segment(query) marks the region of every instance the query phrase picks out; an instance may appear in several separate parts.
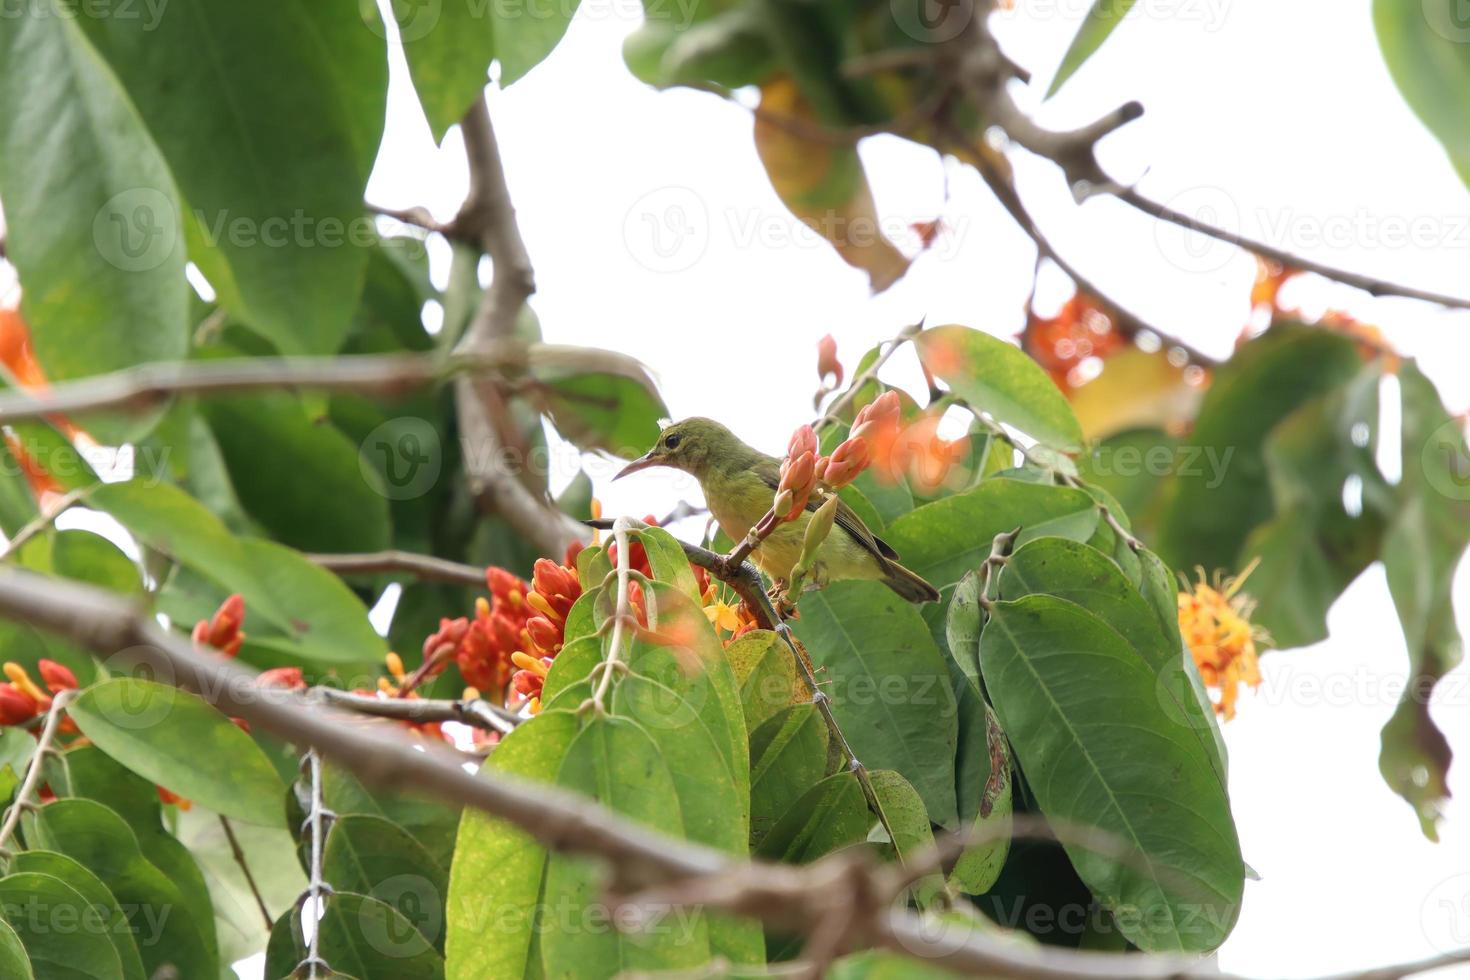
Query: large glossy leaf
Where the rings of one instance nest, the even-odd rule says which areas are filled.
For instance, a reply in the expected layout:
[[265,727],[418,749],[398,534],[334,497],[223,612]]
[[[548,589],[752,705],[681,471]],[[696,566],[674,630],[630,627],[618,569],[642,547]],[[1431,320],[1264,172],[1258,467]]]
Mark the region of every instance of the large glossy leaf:
[[[969,776],[976,783],[972,788],[977,798],[971,832],[975,835],[974,842],[963,850],[950,872],[948,880],[952,887],[966,894],[977,895],[986,893],[998,879],[1010,850],[1015,790],[1009,746],[993,710],[988,704],[981,704],[970,722],[984,731],[976,754],[983,759],[983,766],[971,766]],[[962,708],[962,722],[967,720]],[[966,787],[961,787],[962,797]]]
[[496,57],[500,65],[500,85],[506,87],[523,77],[549,55],[559,43],[579,5],[580,0],[565,0],[552,5],[537,5],[532,0],[510,1],[488,5],[492,15]]
[[[667,832],[683,826],[682,808],[671,775],[655,742],[641,727],[623,718],[594,716],[571,741],[557,773],[557,785],[592,799],[627,818]],[[542,935],[541,957],[547,978],[604,978],[626,971],[644,972],[695,969],[708,961],[710,954],[707,924],[702,913],[672,913],[642,930],[625,932],[618,928],[558,930]],[[547,861],[543,901],[550,908],[566,911],[573,921],[608,921],[603,868],[589,858],[553,853]]]
[[952,766],[957,738],[956,706],[944,660],[917,608],[876,582],[844,581],[807,594],[801,601],[798,633],[822,675],[837,718],[857,756],[869,767],[894,769],[903,774],[923,798],[933,822],[952,828],[957,818]]
[[1315,328],[1277,326],[1239,350],[1215,375],[1188,441],[1177,449],[1177,469],[1166,487],[1157,528],[1156,549],[1164,560],[1176,568],[1230,569],[1237,560],[1241,543],[1251,530],[1272,516],[1273,508],[1263,451],[1264,441],[1273,427],[1290,411],[1350,380],[1362,364],[1353,340],[1343,335]]
[[[1063,825],[1062,840],[1077,872],[1101,902],[1116,915],[1125,937],[1143,949],[1201,951],[1218,947],[1237,918],[1243,883],[1243,864],[1226,794],[1199,734],[1170,713],[1160,698],[1157,674],[1119,634],[1081,606],[1052,596],[1033,595],[994,605],[981,642],[981,668],[993,704],[1043,813]],[[1095,828],[1109,842],[1106,848],[1067,832],[1079,827]]]
[[1055,450],[1074,451],[1082,447],[1082,430],[1063,394],[1042,368],[1018,347],[986,333],[960,325],[947,325],[924,330],[913,341],[926,368],[973,408],[985,412],[1001,423],[1012,425]]
[[[540,900],[546,862],[546,850],[532,837],[512,824],[471,812],[462,819],[450,874],[446,948],[449,976],[455,980],[477,980],[484,977],[510,978],[540,975],[539,933],[535,921],[536,907]],[[553,783],[579,725],[573,713],[547,709],[501,741],[487,763],[488,770],[526,780]],[[505,911],[498,922],[484,896],[494,896],[493,905]],[[485,942],[486,934],[494,927],[496,942]]]
[[[75,889],[92,907],[101,933],[107,937],[117,954],[122,975],[127,980],[145,980],[146,975],[136,942],[123,911],[106,885],[93,873],[74,859],[58,852],[43,850],[28,850],[17,854],[11,868],[12,872],[51,875]],[[3,943],[0,943],[0,965],[4,962]]]
[[[8,257],[24,285],[22,307],[36,355],[51,380],[63,380],[126,368],[146,361],[179,359],[188,347],[187,292],[178,195],[166,164],[115,77],[93,52],[82,34],[79,19],[62,2],[45,0],[0,22],[0,197],[4,203]],[[159,409],[132,416],[87,417],[86,426],[102,439],[135,439],[159,419]]]
[[[333,968],[333,975],[362,980],[441,980],[446,976],[444,961],[412,924],[388,904],[371,897],[340,890],[326,900],[324,914],[317,926],[320,930],[319,954]],[[306,957],[307,947],[302,939],[299,909],[279,917],[272,931],[266,957],[265,972],[266,977],[286,977]]]
[[[0,904],[10,928],[3,931],[3,958],[14,961],[15,953],[13,939],[19,939],[30,962],[29,968],[14,974],[17,978],[33,976],[38,980],[125,980],[117,951],[98,927],[100,915],[77,890],[54,876],[33,872],[19,872],[0,878]],[[78,924],[64,930],[57,925],[64,922]]]
[[869,812],[861,787],[852,773],[844,772],[827,777],[807,791],[772,828],[755,852],[759,857],[791,863],[808,863],[834,851],[864,841],[875,819]]
[[[390,545],[389,499],[375,469],[359,463],[359,447],[333,425],[309,418],[305,406],[293,395],[280,392],[254,396],[210,398],[199,407],[214,434],[234,488],[246,512],[280,542],[307,552],[378,551]],[[271,465],[261,465],[262,450],[271,454]]]
[[268,541],[234,537],[215,516],[181,490],[169,484],[150,486],[141,480],[100,486],[88,500],[114,517],[145,543],[162,551],[226,589],[244,594],[247,607],[247,632],[254,616],[288,636],[313,658],[339,664],[361,664],[379,661],[385,650],[384,640],[372,629],[362,603],[341,580],[290,549]]
[[1458,0],[1373,0],[1373,19],[1381,51],[1390,73],[1405,101],[1442,145],[1463,182],[1470,183],[1470,91],[1470,29]]
[[362,814],[383,817],[410,833],[441,866],[448,866],[452,856],[461,816],[460,810],[439,800],[411,792],[382,787],[367,788],[350,773],[336,766],[330,765],[324,768],[323,795],[327,807],[337,814]]
[[[875,795],[893,832],[891,844],[900,863],[907,865],[916,857],[934,846],[934,837],[926,808],[915,790],[902,775],[891,770],[878,769],[871,772],[870,777]],[[944,877],[936,872],[922,877],[911,886],[916,901],[921,909],[928,909],[944,890]]]
[[[188,212],[185,221],[191,259],[206,273],[225,307],[240,315],[284,353],[331,352],[341,343],[360,289],[366,252],[362,245],[363,191],[382,125],[384,38],[362,24],[355,4],[286,5],[267,17],[227,0],[194,0],[150,18],[78,18],[78,22],[122,81],[178,182]],[[360,66],[350,79],[339,65]]]
[[443,946],[445,923],[444,910],[449,873],[407,832],[384,818],[355,814],[338,818],[331,826],[323,858],[323,875],[335,888],[373,897],[391,906],[432,944],[439,948]]
[[276,826],[284,819],[279,802],[285,786],[256,743],[226,716],[194,694],[170,686],[124,676],[90,687],[70,705],[69,713],[86,736],[100,748],[132,770],[205,807],[248,822]]
[[771,829],[805,793],[825,776],[828,757],[828,731],[820,714],[811,705],[794,705],[779,711],[754,730],[751,737],[751,846],[758,846]]
[[922,576],[946,594],[967,572],[980,566],[991,550],[995,535],[1021,528],[1023,540],[1049,534],[1085,540],[1095,532],[1099,518],[1094,500],[1081,490],[998,477],[985,480],[973,490],[927,504],[892,522],[885,538],[900,554],[905,565]]
[[534,348],[529,363],[530,374],[537,384],[534,397],[560,434],[583,450],[602,450],[624,458],[633,458],[645,452],[658,439],[659,420],[669,414],[647,369],[636,360],[602,351],[589,351],[541,345]]
[[[733,770],[721,751],[717,738],[695,708],[675,691],[648,678],[635,675],[622,679],[613,690],[612,711],[637,723],[655,742],[672,779],[683,822],[683,833],[689,840],[742,856],[747,855],[751,807],[750,772]],[[711,915],[707,926],[711,953],[734,963],[763,963],[765,946],[759,924],[752,920]]]
[[128,916],[144,966],[150,976],[167,967],[181,976],[215,976],[219,964],[212,945],[211,909],[189,902],[178,885],[143,855],[136,836],[115,812],[93,800],[67,799],[47,805],[22,823],[28,842],[67,855],[93,872],[110,890]]
[[784,641],[771,630],[755,630],[742,635],[726,648],[726,654],[740,687],[747,729],[753,733],[769,718],[786,706],[810,699],[803,681],[798,678],[794,658]]
[[1450,746],[1430,715],[1431,694],[1438,681],[1461,661],[1464,646],[1455,615],[1451,590],[1454,574],[1470,539],[1470,451],[1466,445],[1463,423],[1446,412],[1432,383],[1413,365],[1406,365],[1399,374],[1403,420],[1403,456],[1398,511],[1392,516],[1384,539],[1382,556],[1391,594],[1401,622],[1408,649],[1410,669],[1408,684],[1397,708],[1383,729],[1380,768],[1388,784],[1414,807],[1426,836],[1437,839],[1436,825],[1448,790],[1446,779],[1451,759]]
[[1062,86],[1097,50],[1128,13],[1135,0],[1095,0],[1068,49],[1046,93],[1047,97],[1054,95]]

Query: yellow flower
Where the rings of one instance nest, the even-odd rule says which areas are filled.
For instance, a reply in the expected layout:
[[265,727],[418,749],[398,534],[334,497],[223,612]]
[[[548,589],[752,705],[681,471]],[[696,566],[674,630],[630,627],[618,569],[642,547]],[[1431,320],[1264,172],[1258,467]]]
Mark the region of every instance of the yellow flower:
[[1239,590],[1258,563],[1257,558],[1239,576],[1223,577],[1217,572],[1213,585],[1206,582],[1203,569],[1199,569],[1199,582],[1178,594],[1178,619],[1183,640],[1190,651],[1205,685],[1220,692],[1214,708],[1225,720],[1233,719],[1240,686],[1258,687],[1261,681],[1256,644],[1270,639],[1265,631],[1248,621],[1256,602]]
[[729,604],[718,601],[714,601],[704,607],[705,614],[710,623],[720,630],[732,632],[740,627],[740,618],[736,608]]

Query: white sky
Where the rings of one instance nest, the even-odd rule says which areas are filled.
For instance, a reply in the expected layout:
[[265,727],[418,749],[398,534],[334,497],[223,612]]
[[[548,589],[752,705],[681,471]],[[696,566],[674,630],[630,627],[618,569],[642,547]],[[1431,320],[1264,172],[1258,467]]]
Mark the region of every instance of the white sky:
[[[749,113],[704,94],[652,91],[628,75],[619,44],[640,16],[629,0],[586,0],[565,41],[548,61],[506,92],[491,91],[491,109],[540,289],[533,301],[549,341],[615,347],[641,357],[657,372],[673,415],[719,415],[750,441],[775,452],[811,410],[815,342],[831,331],[847,364],[906,321],[961,322],[1007,336],[1018,330],[1033,259],[1032,248],[967,169],[944,167],[934,152],[888,137],[862,147],[882,216],[896,227],[942,214],[953,231],[885,296],[869,297],[864,279],[794,224],[771,190],[752,147]],[[1105,143],[1105,164],[1155,196],[1321,260],[1449,292],[1469,292],[1470,195],[1392,86],[1375,45],[1367,1],[1140,0],[1126,24],[1039,117],[1055,127],[1081,124],[1134,97],[1148,113]],[[1431,955],[1441,945],[1470,943],[1470,767],[1461,762],[1450,774],[1455,794],[1438,846],[1420,839],[1413,813],[1386,788],[1377,771],[1378,736],[1406,670],[1406,653],[1379,568],[1357,582],[1329,617],[1334,638],[1318,647],[1265,657],[1265,684],[1228,726],[1234,805],[1246,855],[1264,880],[1248,884],[1241,924],[1220,954],[1221,968],[1264,976],[1303,976]],[[1130,308],[1210,352],[1227,356],[1244,319],[1254,262],[1230,250],[1187,241],[1107,198],[1076,207],[1050,166],[1021,160],[1021,189],[1063,254]],[[1312,309],[1336,305],[1383,327],[1400,350],[1421,356],[1454,411],[1470,407],[1470,316],[1306,282],[1287,297]],[[466,187],[456,133],[436,151],[399,70],[394,77],[387,136],[369,196],[387,206],[425,205],[450,218]],[[1088,0],[1020,0],[998,29],[1011,54],[1045,81],[1064,50]],[[654,474],[608,486],[606,468],[595,472],[608,513],[662,513],[681,496],[698,500],[697,487]],[[1443,683],[1434,714],[1455,745],[1470,753],[1470,673],[1462,668]],[[1462,622],[1470,623],[1470,597],[1462,575],[1456,598]],[[893,380],[913,379],[912,362],[898,358]],[[1401,241],[1408,222],[1424,237],[1416,248]]]

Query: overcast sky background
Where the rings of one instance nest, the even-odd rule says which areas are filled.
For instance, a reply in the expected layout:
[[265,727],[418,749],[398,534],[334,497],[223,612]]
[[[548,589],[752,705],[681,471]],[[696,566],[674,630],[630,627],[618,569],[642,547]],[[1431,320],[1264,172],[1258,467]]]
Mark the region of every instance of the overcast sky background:
[[[617,347],[644,359],[657,373],[673,415],[718,415],[749,441],[774,453],[811,410],[815,341],[832,332],[847,365],[906,322],[960,322],[1006,337],[1020,329],[1034,252],[972,172],[897,138],[872,138],[861,146],[882,217],[896,227],[941,216],[953,230],[890,292],[870,298],[865,279],[794,223],[775,196],[753,151],[749,111],[698,92],[655,92],[633,79],[621,62],[620,43],[641,17],[629,0],[585,0],[564,42],[548,61],[506,91],[490,91],[491,110],[540,289],[533,302],[548,341]],[[1148,113],[1104,142],[1105,165],[1180,208],[1324,261],[1448,292],[1470,292],[1470,195],[1392,85],[1374,41],[1368,1],[1140,0],[1128,21],[1037,118],[1056,127],[1086,123],[1128,99],[1141,99]],[[1364,574],[1332,612],[1328,643],[1263,658],[1264,684],[1227,727],[1234,805],[1246,856],[1263,880],[1248,883],[1241,923],[1219,956],[1221,968],[1264,976],[1304,976],[1426,956],[1470,937],[1470,766],[1460,762],[1450,774],[1455,794],[1437,846],[1421,839],[1413,813],[1384,786],[1377,769],[1378,737],[1404,679],[1407,653],[1378,567]],[[1076,206],[1051,165],[1018,157],[1021,191],[1059,250],[1123,304],[1210,353],[1226,357],[1246,317],[1254,260],[1226,247],[1188,240],[1108,198]],[[1420,356],[1454,411],[1470,408],[1470,316],[1306,281],[1285,296],[1311,311],[1335,305],[1382,327],[1402,352]],[[387,133],[369,196],[391,207],[423,204],[448,219],[465,192],[465,175],[457,133],[436,150],[397,63]],[[1045,85],[1089,3],[1084,0],[1021,0],[996,26],[1009,52]],[[609,486],[607,466],[593,469],[608,514],[659,512],[699,490],[664,470]],[[1462,667],[1442,684],[1434,715],[1454,745],[1470,753],[1470,673]],[[912,382],[918,372],[908,354],[895,359],[891,380]],[[1060,303],[1066,281],[1047,276],[1039,300]],[[1470,592],[1462,575],[1456,595],[1461,622],[1470,622]],[[559,480],[571,478],[576,454],[565,452]],[[1411,224],[1419,243],[1402,241]]]

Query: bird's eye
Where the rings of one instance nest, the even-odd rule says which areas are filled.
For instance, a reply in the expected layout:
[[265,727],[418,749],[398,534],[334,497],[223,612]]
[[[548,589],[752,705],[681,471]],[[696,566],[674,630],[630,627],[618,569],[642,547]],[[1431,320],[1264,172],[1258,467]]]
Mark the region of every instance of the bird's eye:
[[664,441],[665,448],[671,450],[676,448],[680,442],[680,438],[679,434],[675,433],[667,436]]

